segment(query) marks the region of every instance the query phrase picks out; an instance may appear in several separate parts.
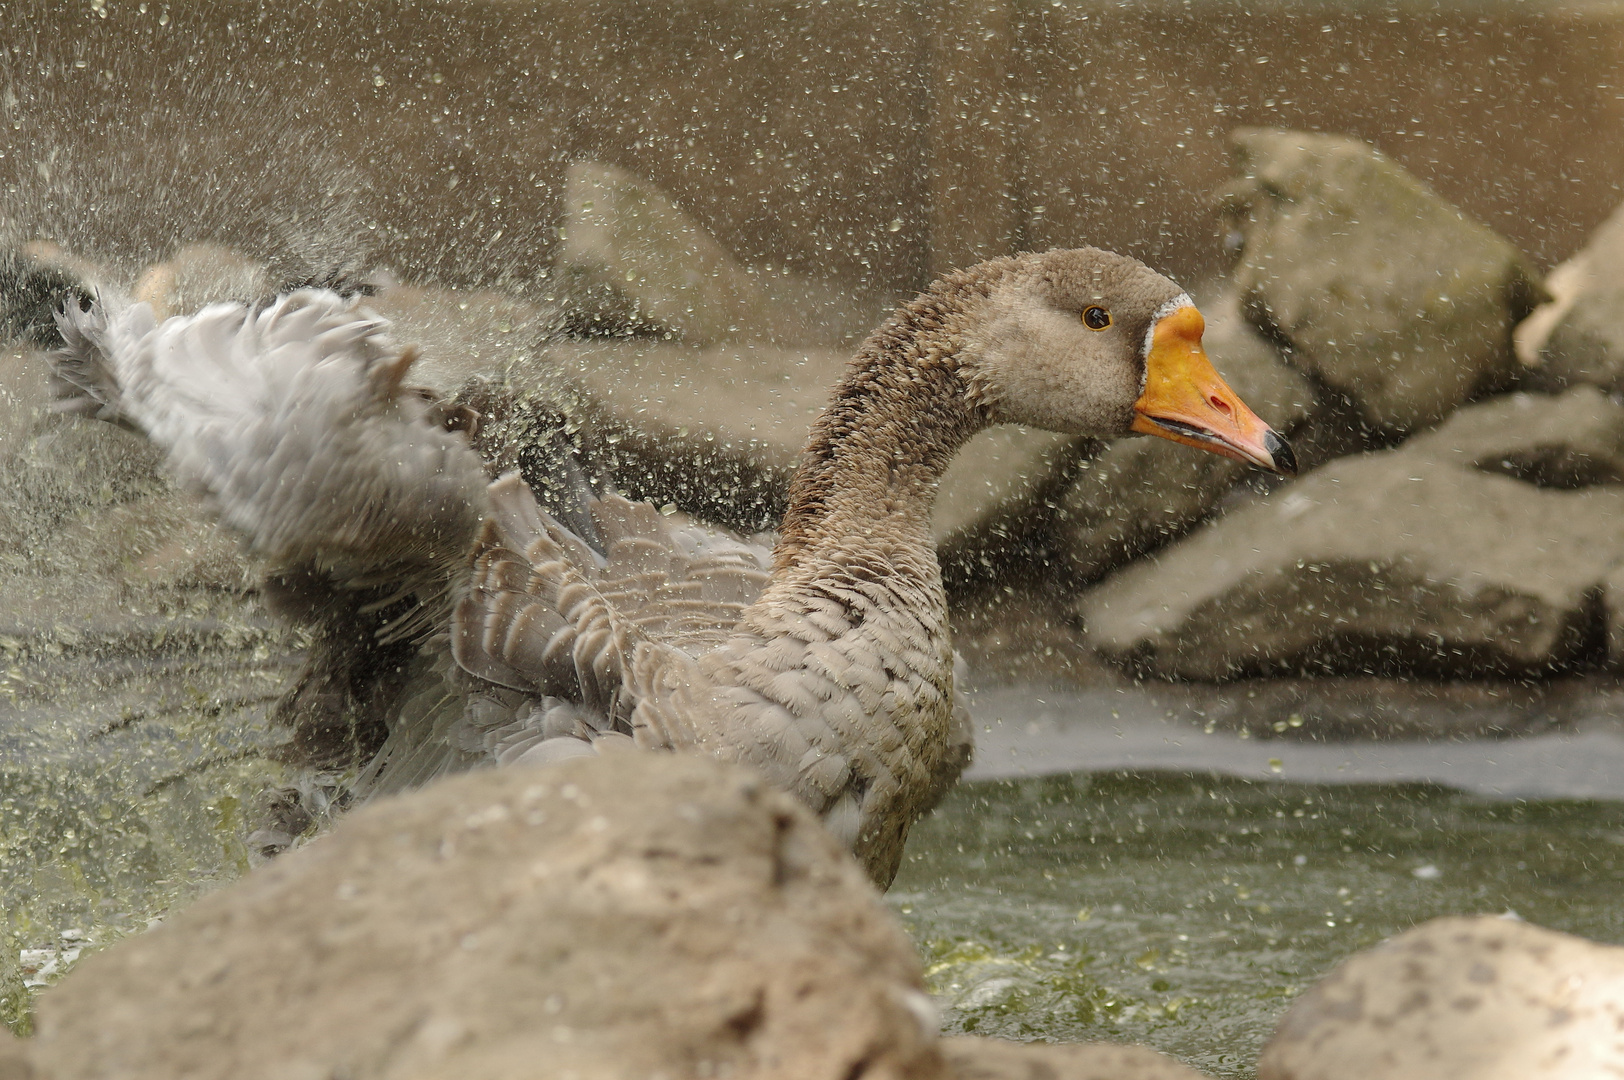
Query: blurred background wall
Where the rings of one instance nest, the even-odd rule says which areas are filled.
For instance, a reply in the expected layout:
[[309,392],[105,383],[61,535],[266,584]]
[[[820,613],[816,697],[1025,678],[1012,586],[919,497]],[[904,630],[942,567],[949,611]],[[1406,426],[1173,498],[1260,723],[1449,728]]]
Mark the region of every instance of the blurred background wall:
[[307,263],[379,260],[405,279],[524,287],[543,279],[556,238],[562,168],[572,159],[617,163],[662,187],[752,266],[822,277],[853,293],[893,295],[920,287],[934,270],[1015,249],[1091,243],[1133,253],[1188,281],[1219,272],[1225,259],[1211,195],[1228,177],[1224,133],[1239,123],[1347,132],[1372,142],[1545,265],[1567,255],[1619,199],[1624,163],[1624,5],[1520,3],[1249,5],[1204,0],[1118,4],[1094,0],[718,2],[253,2],[249,0],[13,0],[0,10],[0,229],[7,240],[54,239],[72,250],[134,267],[190,240],[219,240],[261,257]]

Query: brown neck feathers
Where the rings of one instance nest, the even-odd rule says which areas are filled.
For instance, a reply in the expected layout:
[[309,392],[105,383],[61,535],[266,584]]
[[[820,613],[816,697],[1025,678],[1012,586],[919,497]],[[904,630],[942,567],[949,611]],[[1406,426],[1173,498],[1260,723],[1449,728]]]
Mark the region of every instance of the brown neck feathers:
[[985,410],[971,402],[960,375],[957,350],[975,309],[1004,272],[1006,259],[945,277],[896,312],[865,341],[816,424],[788,492],[788,504],[775,554],[775,570],[788,570],[809,550],[849,537],[914,544],[929,543],[931,506],[937,483],[956,451],[988,422]]

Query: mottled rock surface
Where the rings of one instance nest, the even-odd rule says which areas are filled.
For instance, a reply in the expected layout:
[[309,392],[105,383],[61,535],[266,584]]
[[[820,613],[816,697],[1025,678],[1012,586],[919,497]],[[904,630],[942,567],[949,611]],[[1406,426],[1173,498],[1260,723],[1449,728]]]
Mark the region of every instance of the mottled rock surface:
[[1624,950],[1508,919],[1455,917],[1434,920],[1350,958],[1293,1004],[1260,1057],[1257,1080],[1556,1080],[1601,1080],[1624,1074]]
[[1458,676],[1544,671],[1599,657],[1604,641],[1601,582],[1624,557],[1624,486],[1610,482],[1624,473],[1624,409],[1589,387],[1555,398],[1513,394],[1460,411],[1446,425],[1391,452],[1341,459],[1198,531],[1155,558],[1127,568],[1082,597],[1073,608],[1085,621],[1090,642],[1105,653],[1155,675],[1203,680],[1270,672],[1395,673],[1413,671]]
[[756,278],[699,224],[659,190],[617,166],[596,162],[579,162],[566,169],[558,272],[567,287],[623,297],[630,304],[623,317],[629,322],[656,326],[694,344],[712,344],[725,341],[802,341],[809,332],[794,311],[777,306]]
[[1240,179],[1228,192],[1230,212],[1244,241],[1235,273],[1249,316],[1292,345],[1291,361],[1353,399],[1371,424],[1404,431],[1436,422],[1473,395],[1508,384],[1519,372],[1512,348],[1511,330],[1544,296],[1536,271],[1510,243],[1467,217],[1393,162],[1358,140],[1298,131],[1240,128],[1231,137]]
[[1624,384],[1624,206],[1602,223],[1579,252],[1551,271],[1545,280],[1553,301],[1539,307],[1515,329],[1518,358],[1530,369],[1530,380],[1556,389],[1577,383],[1588,383],[1612,391]]
[[942,1041],[951,1075],[960,1080],[1199,1080],[1204,1075],[1146,1047],[1101,1043],[1075,1044],[1018,1044],[991,1039],[960,1037]]
[[40,1080],[40,1075],[33,1065],[30,1045],[17,1039],[0,1027],[0,1080]]
[[35,1055],[54,1080],[314,1077],[469,1078],[669,1076],[936,1077],[943,1073],[932,1011],[912,948],[857,867],[807,812],[745,770],[675,755],[622,754],[537,769],[514,768],[460,776],[406,797],[375,802],[342,821],[332,833],[181,912],[156,929],[90,957],[39,1002]]
[[[1077,580],[1090,581],[1179,535],[1212,511],[1227,490],[1253,469],[1250,465],[1155,438],[1131,438],[1114,441],[1084,465],[1058,503],[1052,538],[1061,565]],[[1317,400],[1310,380],[1283,362],[1277,350],[1242,319],[1233,294],[1201,307],[1207,319],[1206,351],[1227,382],[1256,413],[1278,431],[1288,434],[1309,415]]]
[[411,382],[449,396],[472,377],[499,378],[510,369],[532,363],[537,339],[553,331],[563,316],[557,307],[494,290],[460,290],[388,282],[364,303],[392,323],[391,334],[398,343],[417,346],[420,357],[411,370]]
[[164,261],[148,267],[137,280],[132,291],[134,298],[151,304],[158,320],[194,312],[209,304],[227,302],[254,303],[274,294],[282,283],[274,280],[267,265],[221,245],[198,243],[185,245]]

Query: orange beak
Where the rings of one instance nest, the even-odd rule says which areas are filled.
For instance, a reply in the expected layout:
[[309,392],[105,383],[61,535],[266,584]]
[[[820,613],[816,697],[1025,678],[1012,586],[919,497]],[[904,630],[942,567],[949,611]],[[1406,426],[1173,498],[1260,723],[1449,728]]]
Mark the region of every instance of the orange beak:
[[1160,319],[1153,328],[1151,346],[1147,355],[1145,389],[1134,407],[1136,414],[1132,429],[1257,465],[1282,476],[1295,476],[1298,465],[1288,443],[1250,410],[1218,374],[1207,357],[1201,342],[1205,319],[1196,308],[1187,305]]

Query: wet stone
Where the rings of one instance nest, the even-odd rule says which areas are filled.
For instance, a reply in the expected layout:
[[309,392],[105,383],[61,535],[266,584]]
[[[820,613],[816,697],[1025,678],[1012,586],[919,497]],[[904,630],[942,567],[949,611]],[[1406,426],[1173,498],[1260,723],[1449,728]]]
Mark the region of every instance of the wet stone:
[[278,288],[267,265],[221,245],[200,243],[185,245],[169,258],[145,269],[133,288],[134,299],[151,303],[156,319],[196,312],[208,304],[229,302],[254,303],[274,294]]
[[1599,1080],[1624,1071],[1624,950],[1502,917],[1436,919],[1350,958],[1293,1003],[1260,1057],[1257,1080],[1502,1080]]
[[727,341],[803,341],[809,332],[794,310],[776,305],[757,279],[703,227],[662,192],[615,165],[581,161],[566,171],[557,273],[562,287],[589,316],[662,330],[682,340],[701,345]]
[[0,1027],[0,1080],[41,1080],[41,1074],[34,1067],[28,1044],[16,1038]]
[[1250,318],[1291,345],[1290,361],[1353,399],[1366,419],[1375,426],[1403,431],[1434,423],[1475,395],[1508,385],[1520,372],[1512,350],[1512,328],[1545,297],[1535,270],[1513,246],[1436,195],[1413,176],[1359,140],[1297,131],[1239,128],[1231,135],[1234,159],[1241,176],[1227,191],[1228,208],[1241,249],[1234,275]]
[[212,1077],[246,1080],[292,1076],[529,1077],[544,1060],[549,1075],[646,1076],[663,1069],[678,1077],[746,1073],[793,1061],[797,1077],[931,1077],[943,1075],[932,1010],[913,949],[857,866],[806,810],[744,769],[677,755],[624,754],[462,775],[402,798],[379,800],[343,819],[331,833],[185,909],[151,931],[88,956],[38,1003],[36,1057],[54,1079]]
[[1624,206],[1600,225],[1580,251],[1550,272],[1545,282],[1554,299],[1536,310],[1515,329],[1518,358],[1529,368],[1528,380],[1538,385],[1558,389],[1577,383],[1591,384],[1612,392],[1624,385],[1624,275]]
[[1209,525],[1149,561],[1128,567],[1079,599],[1072,610],[1085,621],[1089,641],[1107,655],[1156,676],[1205,680],[1274,673],[1422,673],[1458,677],[1539,673],[1598,660],[1606,645],[1601,583],[1624,557],[1624,486],[1610,482],[1623,462],[1624,409],[1588,387],[1557,398],[1514,394],[1461,410],[1445,425],[1392,451],[1339,460]]
[[1146,1047],[1105,1043],[1067,1044],[1021,1044],[992,1039],[961,1037],[944,1040],[943,1046],[951,1074],[959,1080],[1199,1080],[1204,1075]]

